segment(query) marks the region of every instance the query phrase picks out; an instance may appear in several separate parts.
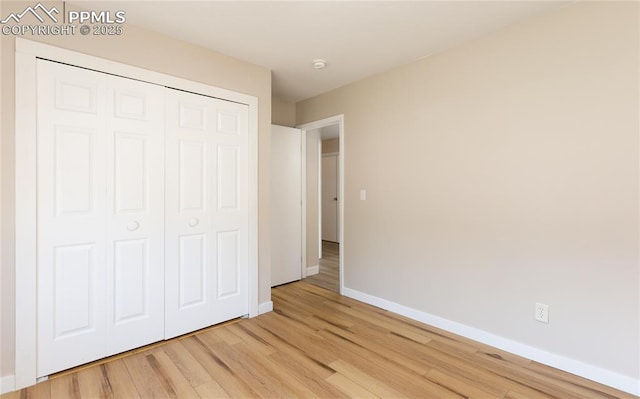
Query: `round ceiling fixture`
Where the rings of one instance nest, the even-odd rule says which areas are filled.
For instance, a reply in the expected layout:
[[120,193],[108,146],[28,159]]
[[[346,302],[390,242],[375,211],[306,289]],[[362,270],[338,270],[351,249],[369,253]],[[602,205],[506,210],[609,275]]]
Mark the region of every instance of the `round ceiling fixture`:
[[316,69],[323,69],[326,67],[327,63],[325,60],[321,59],[317,59],[313,61],[313,67]]

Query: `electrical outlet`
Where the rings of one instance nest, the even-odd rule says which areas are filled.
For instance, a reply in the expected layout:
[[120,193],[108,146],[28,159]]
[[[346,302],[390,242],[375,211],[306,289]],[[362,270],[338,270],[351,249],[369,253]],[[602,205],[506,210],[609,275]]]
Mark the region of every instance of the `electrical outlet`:
[[549,324],[549,309],[548,305],[540,303],[536,303],[535,308],[535,320],[541,322]]

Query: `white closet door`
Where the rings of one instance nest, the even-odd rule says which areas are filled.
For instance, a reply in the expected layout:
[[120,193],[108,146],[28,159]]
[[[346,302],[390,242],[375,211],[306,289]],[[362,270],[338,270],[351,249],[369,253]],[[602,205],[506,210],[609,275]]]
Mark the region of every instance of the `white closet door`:
[[271,130],[271,257],[271,286],[279,285],[302,279],[302,154],[301,156],[302,134],[300,129],[281,126],[272,125]]
[[166,236],[165,337],[169,338],[247,314],[248,306],[248,106],[183,92],[168,90],[166,105]]
[[108,206],[107,231],[107,308],[108,356],[164,339],[164,91],[164,87],[108,75],[107,136],[107,202]]
[[162,339],[164,322],[163,295],[164,286],[163,267],[163,88],[95,72],[45,61],[38,61],[38,184],[38,270],[38,377]]
[[105,280],[106,276],[106,152],[107,138],[105,133],[106,113],[106,76],[93,72],[44,61],[38,61],[37,204],[38,314],[38,345],[37,374],[42,376],[105,356],[106,326]]

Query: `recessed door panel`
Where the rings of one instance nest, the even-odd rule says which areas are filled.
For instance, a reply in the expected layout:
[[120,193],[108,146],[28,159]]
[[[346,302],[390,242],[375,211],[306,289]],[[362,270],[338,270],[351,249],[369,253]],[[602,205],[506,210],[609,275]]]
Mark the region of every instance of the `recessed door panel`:
[[114,156],[115,162],[115,180],[114,184],[115,194],[115,210],[116,214],[143,212],[147,210],[147,189],[148,179],[147,172],[147,140],[145,136],[119,132],[115,132],[115,152]]
[[180,209],[183,211],[205,211],[205,199],[207,188],[206,175],[206,143],[198,142],[180,141],[179,146],[179,183]]
[[81,79],[75,80],[75,78],[61,76],[56,80],[55,101],[55,108],[58,110],[64,110],[76,112],[92,113],[94,114],[98,111],[97,106],[98,101],[97,96],[103,94],[98,92],[98,83],[90,79]]
[[218,151],[217,179],[218,185],[218,209],[238,209],[238,199],[239,195],[238,191],[241,183],[239,173],[239,147],[219,146]]
[[149,239],[134,239],[114,242],[114,266],[115,314],[114,321],[116,325],[149,316]]
[[54,301],[55,339],[65,338],[71,335],[82,333],[95,328],[95,316],[94,305],[96,300],[93,288],[95,276],[94,244],[83,244],[81,245],[65,246],[56,248],[54,258]]
[[224,134],[228,134],[237,135],[240,133],[239,128],[239,114],[235,112],[223,111],[219,111],[217,121],[218,119],[218,132]]
[[221,299],[233,295],[237,295],[239,292],[238,282],[239,283],[238,275],[239,263],[239,236],[237,231],[225,231],[217,233],[217,250],[218,288],[218,298]]
[[122,118],[144,120],[149,120],[150,115],[147,111],[147,97],[142,93],[130,92],[126,90],[121,90],[115,89],[115,117]]
[[87,213],[92,211],[93,165],[93,136],[97,133],[90,129],[83,129],[55,126],[55,178],[54,182],[56,190],[56,210],[58,215],[73,213]]
[[195,129],[202,130],[206,130],[206,118],[207,110],[205,106],[199,105],[195,105],[187,103],[179,103],[179,126],[183,128]]
[[206,237],[202,234],[179,237],[180,254],[179,271],[180,308],[183,308],[205,303],[205,295],[206,275],[205,271],[206,267],[206,245],[205,241]]

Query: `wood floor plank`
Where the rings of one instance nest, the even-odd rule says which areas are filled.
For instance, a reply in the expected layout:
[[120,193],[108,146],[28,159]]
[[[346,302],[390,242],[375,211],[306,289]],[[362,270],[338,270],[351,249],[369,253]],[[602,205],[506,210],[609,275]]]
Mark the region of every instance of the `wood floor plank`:
[[470,380],[467,380],[459,376],[455,377],[447,373],[437,369],[432,369],[426,376],[427,379],[450,390],[470,399],[495,398],[502,398],[508,392],[503,389],[481,389]]
[[395,362],[391,362],[374,353],[365,348],[353,344],[347,339],[337,334],[325,330],[321,332],[331,344],[331,350],[335,351],[340,354],[340,358],[354,365],[373,377],[385,384],[411,397],[419,397],[423,396],[425,391],[429,392],[431,397],[436,398],[453,398],[460,399],[460,396],[423,378],[423,376],[410,370]]
[[421,331],[410,325],[403,325],[399,322],[395,322],[392,320],[386,319],[372,312],[363,311],[359,309],[355,309],[343,306],[337,306],[329,302],[328,302],[323,305],[330,307],[339,312],[342,312],[374,325],[382,327],[390,331],[421,343],[427,343],[432,339]]
[[384,398],[408,398],[406,396],[375,378],[372,377],[356,367],[342,360],[338,360],[331,363],[330,366],[337,372],[361,386],[366,387],[367,390],[377,396]]
[[308,302],[303,299],[288,295],[279,294],[278,300],[280,298],[282,304],[279,310],[288,310],[292,312],[300,313],[300,311],[306,312],[306,319],[314,318],[321,322],[317,325],[322,326],[322,323],[326,323],[334,325],[341,328],[348,328],[354,325],[355,321],[355,318],[332,311],[327,311],[318,307],[317,301],[310,301]]
[[52,398],[59,398],[80,399],[81,395],[77,373],[73,373],[54,378],[50,380],[50,384],[51,394]]
[[182,344],[181,340],[173,340],[158,349],[165,352],[191,385],[193,387],[202,385],[212,381],[212,378],[202,366]]
[[345,376],[338,373],[336,373],[331,376],[326,378],[326,380],[339,390],[346,394],[350,398],[381,398],[362,386],[351,380]]
[[160,380],[146,358],[147,352],[142,352],[123,358],[123,360],[129,373],[133,380],[139,396],[143,398],[170,398],[170,396],[164,389]]
[[298,322],[286,316],[274,314],[269,318],[263,318],[257,321],[261,327],[293,346],[303,351],[310,357],[325,366],[338,358],[334,354],[326,350],[325,339],[316,333],[317,332]]
[[[288,356],[281,352],[276,352],[270,356],[282,371],[291,376],[297,379],[313,392],[317,396],[323,398],[345,398],[347,396],[333,386],[326,382],[326,378],[333,374],[333,369],[328,373],[324,373],[328,370],[322,369],[322,373],[315,373],[312,367],[305,367],[304,362],[307,358],[296,356]],[[321,376],[328,374],[324,378]]]
[[104,363],[104,369],[105,379],[107,380],[111,387],[113,394],[113,398],[127,398],[136,399],[140,398],[134,382],[130,375],[126,366],[123,360],[120,359],[115,361]]
[[244,381],[238,378],[233,370],[216,355],[204,341],[197,336],[192,336],[182,341],[183,344],[190,353],[207,371],[218,384],[233,398],[249,398],[258,397],[258,395],[251,386]]
[[504,399],[532,399],[531,397],[523,395],[517,392],[513,391],[509,391],[504,397]]
[[273,380],[269,381],[269,376],[262,372],[255,362],[252,361],[241,352],[236,350],[235,347],[230,346],[224,342],[220,342],[211,344],[207,343],[212,353],[215,353],[220,360],[233,374],[237,378],[243,381],[252,388],[256,394],[255,397],[264,398],[292,398],[294,395],[290,392],[277,381]]
[[111,398],[114,396],[110,381],[105,375],[106,369],[103,365],[97,365],[79,371],[77,375],[81,397],[86,398]]
[[231,399],[231,397],[216,381],[212,380],[195,388],[198,393],[202,399]]
[[281,359],[280,364],[294,363],[296,369],[307,370],[323,379],[332,374],[333,370],[325,364],[306,353],[303,348],[298,348],[278,335],[260,326],[257,320],[252,320],[252,322],[244,324],[246,327],[274,347],[277,351],[269,357]]
[[470,355],[462,357],[467,361],[478,366],[480,368],[493,372],[521,385],[554,397],[565,399],[584,399],[586,396],[577,389],[572,389],[559,381],[551,381],[547,378],[523,367],[518,367],[504,359],[499,359],[483,356],[476,356]]
[[[241,353],[244,359],[254,365],[260,374],[265,376],[270,383],[276,383],[281,386],[284,390],[291,393],[293,397],[306,398],[319,398],[320,396],[316,394],[297,378],[296,374],[290,375],[286,375],[277,369],[281,366],[270,357],[255,356],[252,348],[243,342],[233,346],[233,349]],[[243,359],[238,360],[243,361]]]
[[229,345],[233,345],[242,342],[242,339],[235,334],[228,328],[220,328],[222,329],[218,329],[212,330],[212,334],[216,335],[218,337],[224,342]]
[[259,336],[248,329],[243,325],[234,325],[229,327],[229,330],[239,337],[243,343],[244,343],[252,349],[264,356],[268,356],[272,354],[277,351],[277,350],[266,341]]
[[1,394],[2,399],[51,399],[51,385],[50,380],[46,380],[48,381],[43,381],[33,386],[12,392],[2,395]]
[[404,356],[399,352],[394,350],[389,346],[352,332],[351,330],[342,330],[329,326],[327,330],[348,340],[386,359],[390,362],[397,363],[411,370],[420,375],[426,374],[432,367],[424,363],[417,361],[411,356]]
[[169,395],[171,398],[182,399],[195,398],[199,399],[200,397],[176,365],[164,351],[160,351],[146,355],[147,360],[159,378],[164,389]]

